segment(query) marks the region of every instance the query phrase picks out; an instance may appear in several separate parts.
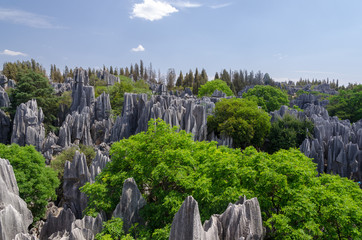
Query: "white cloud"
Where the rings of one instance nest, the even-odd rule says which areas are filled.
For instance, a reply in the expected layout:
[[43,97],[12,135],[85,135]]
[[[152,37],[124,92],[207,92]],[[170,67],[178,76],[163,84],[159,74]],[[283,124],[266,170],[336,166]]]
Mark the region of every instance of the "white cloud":
[[27,54],[21,52],[13,51],[6,49],[4,51],[0,53],[1,55],[16,56],[27,56]]
[[145,51],[145,49],[142,45],[138,45],[138,47],[136,48],[132,48],[131,51],[136,52],[141,52]]
[[195,8],[200,7],[203,5],[198,3],[193,3],[189,1],[175,1],[177,2],[172,2],[172,6],[173,5],[180,8]]
[[139,3],[134,5],[131,17],[132,18],[136,17],[145,19],[151,21],[158,20],[162,19],[162,18],[170,15],[170,14],[178,12],[178,10],[170,4],[169,3],[157,0],[144,0],[144,2],[143,3]]
[[49,17],[35,14],[21,10],[13,9],[0,8],[0,20],[5,21],[12,22],[12,23],[24,25],[35,28],[59,28],[51,23]]
[[225,3],[223,4],[213,5],[209,7],[213,9],[218,9],[230,6],[232,3]]

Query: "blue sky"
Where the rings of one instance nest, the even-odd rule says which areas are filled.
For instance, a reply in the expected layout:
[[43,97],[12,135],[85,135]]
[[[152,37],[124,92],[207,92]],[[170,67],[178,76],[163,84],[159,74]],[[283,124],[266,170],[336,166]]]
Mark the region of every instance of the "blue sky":
[[236,0],[189,0],[109,0],[97,1],[93,0],[59,1],[39,0],[35,1],[23,0],[1,0],[0,5],[0,65],[8,61],[25,60],[33,58],[45,66],[48,71],[52,63],[63,69],[65,65],[69,67],[100,67],[105,66],[124,67],[142,60],[146,66],[151,62],[154,68],[166,73],[168,68],[174,68],[177,72],[205,68],[209,76],[214,76],[215,72],[224,68],[234,70],[243,69],[266,72],[277,80],[295,80],[300,78],[339,79],[340,83],[362,83],[362,1],[358,0]]

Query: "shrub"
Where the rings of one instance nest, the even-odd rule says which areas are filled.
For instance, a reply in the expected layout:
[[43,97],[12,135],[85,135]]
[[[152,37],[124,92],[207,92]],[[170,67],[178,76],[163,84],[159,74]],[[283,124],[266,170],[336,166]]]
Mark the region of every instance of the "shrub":
[[243,98],[245,98],[256,101],[258,105],[264,109],[265,111],[269,112],[277,110],[283,105],[288,105],[289,102],[287,93],[278,88],[267,85],[263,86],[264,85],[256,85],[254,88],[250,89],[245,93],[243,94]]
[[214,115],[210,115],[207,119],[208,131],[209,133],[213,131],[219,136],[224,135],[232,137],[234,146],[244,148],[247,146],[252,145],[260,148],[264,142],[264,139],[268,134],[270,130],[270,118],[264,110],[258,108],[256,102],[245,99],[231,98],[233,99],[223,99],[219,102],[217,102],[214,111]]
[[233,94],[232,90],[230,88],[225,81],[219,79],[215,79],[206,83],[199,88],[198,97],[208,96],[212,96],[213,92],[216,90],[222,91],[223,92],[228,96],[232,96]]
[[21,147],[15,144],[7,145],[0,144],[0,157],[3,158],[8,159],[14,170],[15,176],[18,184],[20,196],[27,204],[33,215],[35,222],[44,217],[46,207],[48,200],[56,198],[55,189],[59,186],[59,181],[54,170],[45,166],[45,158],[40,153],[35,150],[34,146],[29,146]]

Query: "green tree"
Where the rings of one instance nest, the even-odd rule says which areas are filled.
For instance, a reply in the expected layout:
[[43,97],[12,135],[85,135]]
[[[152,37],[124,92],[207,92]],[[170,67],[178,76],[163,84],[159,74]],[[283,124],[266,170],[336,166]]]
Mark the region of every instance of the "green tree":
[[233,94],[233,93],[226,83],[223,81],[219,79],[215,79],[215,80],[210,81],[201,86],[198,93],[198,97],[208,96],[212,96],[213,92],[216,90],[222,91],[228,96],[232,96]]
[[47,203],[51,199],[55,200],[56,198],[55,189],[59,186],[59,181],[54,170],[45,166],[45,160],[41,153],[37,152],[34,147],[29,145],[27,146],[21,147],[15,144],[7,145],[0,144],[0,157],[9,160],[14,170],[15,176],[18,184],[20,196],[27,204],[33,215],[35,222],[44,217]]
[[56,118],[57,113],[58,99],[55,94],[53,89],[48,80],[43,74],[35,72],[31,70],[21,71],[17,74],[17,83],[16,88],[11,90],[9,98],[10,98],[12,104],[9,110],[12,115],[14,115],[16,111],[17,106],[30,100],[33,99],[37,100],[38,107],[41,107],[44,113],[44,122],[47,130],[51,129],[53,122]]
[[287,93],[277,88],[268,85],[264,86],[260,85],[258,85],[253,88],[248,90],[247,92],[243,94],[243,98],[247,98],[256,101],[260,107],[261,107],[266,111],[268,112],[277,110],[283,105],[287,105],[289,102]]
[[177,87],[181,87],[183,84],[184,78],[181,70],[178,79],[177,77],[176,85]]
[[123,230],[123,222],[121,218],[114,218],[113,216],[113,218],[103,223],[103,228],[101,232],[97,234],[96,233],[95,239],[100,240],[132,240],[135,238],[132,238],[128,233],[126,236]]
[[137,134],[112,145],[111,152],[112,160],[97,178],[95,183],[85,185],[82,190],[89,196],[88,213],[93,214],[101,210],[111,213],[118,203],[124,180],[133,176],[148,203],[141,212],[153,237],[160,236],[164,240],[175,214],[187,196],[192,195],[198,202],[202,221],[209,219],[212,214],[224,212],[230,202],[235,202],[239,197],[244,195],[248,198],[257,197],[260,204],[264,226],[268,227],[267,238],[284,239],[339,239],[361,239],[362,219],[362,191],[357,184],[345,178],[329,175],[318,177],[315,164],[297,149],[281,150],[271,155],[249,147],[242,152],[238,149],[233,149],[222,146],[217,146],[216,142],[194,142],[191,135],[170,126],[161,120],[151,120],[147,131]]
[[244,148],[250,145],[257,147],[261,147],[264,142],[265,137],[268,135],[271,127],[269,115],[263,110],[258,108],[257,104],[253,101],[245,99],[232,98],[230,99],[223,99],[215,104],[214,115],[208,116],[207,120],[208,128],[208,132],[214,131],[218,136],[223,135],[232,137],[234,147],[239,147]]
[[327,108],[329,115],[333,116],[337,116],[341,119],[349,119],[352,123],[362,119],[362,84],[351,87],[351,89],[344,90],[340,90],[338,94],[330,97],[329,102]]
[[311,121],[307,119],[301,120],[292,115],[286,114],[284,117],[279,119],[271,124],[271,129],[269,134],[267,138],[268,140],[266,144],[266,149],[269,153],[273,153],[281,149],[298,148],[302,143],[306,137],[312,137],[314,130],[314,125]]

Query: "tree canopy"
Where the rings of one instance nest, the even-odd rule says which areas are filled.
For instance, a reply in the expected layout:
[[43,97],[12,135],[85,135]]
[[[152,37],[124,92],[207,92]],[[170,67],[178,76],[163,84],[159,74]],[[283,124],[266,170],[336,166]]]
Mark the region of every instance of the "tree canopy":
[[266,144],[266,150],[270,153],[276,152],[280,149],[288,149],[292,147],[297,148],[302,144],[306,137],[312,137],[314,130],[314,125],[311,121],[307,119],[301,120],[292,115],[286,114],[284,117],[279,119],[271,124],[271,129],[269,134],[267,138],[268,140]]
[[33,215],[35,222],[44,217],[46,207],[49,199],[56,199],[55,189],[58,187],[59,183],[56,172],[52,169],[45,166],[45,160],[41,153],[37,152],[34,147],[30,145],[22,147],[16,144],[8,145],[0,144],[0,157],[9,160],[14,170],[15,176],[18,184],[20,196],[27,204]]
[[338,176],[324,175],[317,177],[316,167],[314,163],[297,149],[281,150],[272,155],[262,152],[258,152],[254,147],[248,147],[242,152],[238,149],[233,149],[222,146],[217,146],[216,142],[194,142],[191,135],[170,126],[161,120],[150,120],[148,132],[143,132],[113,144],[111,151],[112,160],[97,178],[95,183],[85,185],[82,190],[89,196],[88,215],[103,210],[110,214],[115,208],[119,201],[124,180],[132,176],[136,181],[140,190],[147,201],[147,205],[141,210],[151,232],[155,233],[161,229],[168,229],[175,214],[187,196],[191,195],[198,201],[202,221],[209,219],[212,214],[221,213],[225,210],[229,202],[236,202],[240,196],[246,195],[247,198],[257,197],[260,203],[264,225],[268,228],[267,237],[278,239],[311,239],[315,238],[334,239],[340,237],[348,239],[356,239],[362,236],[362,211],[360,207],[362,203],[362,191],[356,183]]
[[265,111],[269,112],[277,110],[283,105],[287,105],[289,102],[287,93],[278,88],[267,85],[256,85],[254,88],[250,89],[245,93],[243,94],[243,98],[247,98],[256,101],[260,107],[262,107]]
[[230,88],[225,81],[218,79],[217,79],[207,82],[199,88],[198,96],[200,97],[205,96],[211,96],[215,90],[223,91],[227,96],[232,96],[233,94],[232,90]]
[[214,114],[207,117],[208,133],[213,131],[218,135],[230,136],[233,140],[234,147],[239,147],[244,148],[247,146],[252,145],[258,147],[262,146],[265,138],[268,134],[271,126],[269,115],[263,110],[258,108],[258,106],[256,102],[246,99],[233,98],[231,99],[223,99],[215,104]]
[[352,123],[362,119],[362,85],[356,85],[350,89],[344,90],[340,90],[338,94],[330,97],[329,99],[329,103],[327,107],[330,116],[337,116],[341,119],[349,119]]
[[31,70],[24,71],[19,71],[16,78],[17,82],[16,88],[12,89],[9,97],[11,101],[10,113],[13,115],[15,114],[17,106],[30,100],[33,99],[37,100],[38,107],[41,107],[44,113],[44,122],[47,127],[51,126],[56,118],[58,107],[58,99],[55,95],[54,90],[50,84],[48,79],[41,73]]

